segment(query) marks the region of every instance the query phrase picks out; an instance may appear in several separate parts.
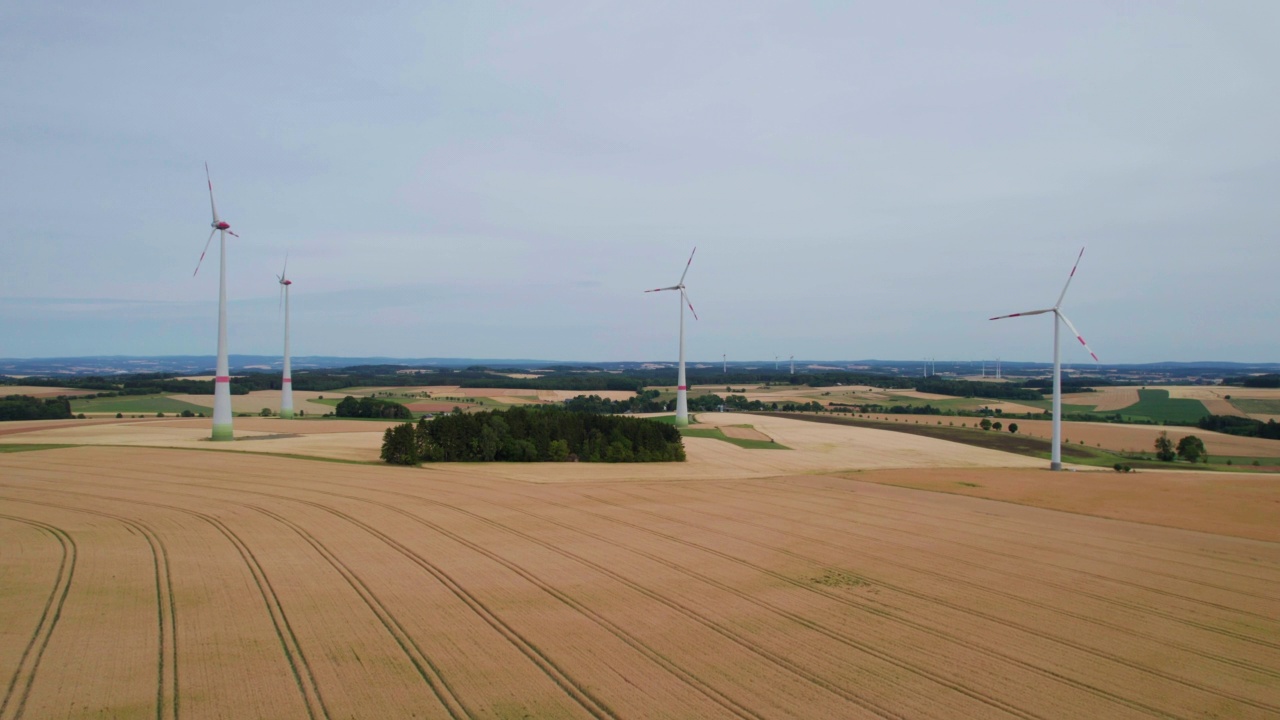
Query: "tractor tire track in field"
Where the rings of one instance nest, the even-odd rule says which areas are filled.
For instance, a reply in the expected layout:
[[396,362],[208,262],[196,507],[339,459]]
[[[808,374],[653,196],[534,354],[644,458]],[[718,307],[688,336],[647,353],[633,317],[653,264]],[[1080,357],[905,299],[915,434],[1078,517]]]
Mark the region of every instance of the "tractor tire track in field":
[[198,518],[209,524],[227,539],[238,552],[251,574],[265,605],[301,696],[309,718],[313,719],[330,717],[313,675],[276,593],[255,555],[239,536],[217,518],[197,511],[161,503],[132,500],[68,490],[54,489],[49,491],[104,500],[129,502],[172,510]]
[[[995,586],[979,583],[907,563],[901,558],[875,553],[860,544],[858,553],[884,563],[906,568],[915,573],[938,579],[946,583],[963,586],[1102,627],[1110,631],[1153,642],[1212,661],[1263,675],[1280,678],[1280,670],[1248,661],[1209,652],[1104,620],[1057,607],[1043,602],[1004,591]],[[814,544],[827,546],[837,551],[846,551],[848,547],[825,540],[700,508],[699,513]],[[1033,581],[1067,593],[1080,592],[1068,586],[999,570],[991,567],[919,549],[920,554],[937,557],[945,561],[994,572],[1024,581]],[[876,579],[877,583],[898,592],[966,612],[974,612],[943,599]],[[823,564],[815,559],[771,546],[759,545],[768,549],[809,562]],[[769,518],[768,513],[735,505],[736,510]],[[848,532],[851,536],[865,540],[875,539],[857,532]],[[1140,606],[1128,604],[1112,603],[1137,610]],[[1109,600],[1104,596],[1080,593],[1101,600]],[[1240,640],[1234,633],[1217,633]],[[731,535],[741,540],[747,540],[741,536]],[[724,497],[719,495],[718,500],[723,502]]]
[[553,681],[591,715],[597,718],[617,718],[616,714],[534,645],[499,617],[447,573],[393,538],[348,514],[329,506],[300,499],[257,492],[262,495],[288,500],[311,506],[334,515],[366,531],[424,569],[527,657]]
[[[1167,578],[1225,592],[1268,601],[1272,600],[1275,595],[1263,595],[1190,578],[1181,575],[1145,568],[1140,571],[1153,576]],[[868,498],[864,496],[857,496],[856,500],[862,504],[880,508],[893,507],[903,514],[914,515],[936,521],[940,519],[936,514],[915,510],[902,509],[907,503],[901,499],[885,497]],[[973,536],[990,539],[989,535],[983,531],[992,529],[989,524],[959,518],[949,520],[959,525],[967,525],[978,529],[968,532]],[[827,497],[857,495],[852,491],[835,488],[816,487],[805,485],[805,489],[814,493],[825,493]],[[1009,530],[1008,532],[1020,534],[1032,539],[1037,544],[1030,547],[1035,550],[1060,552],[1059,548],[1052,548],[1041,545],[1045,536],[1025,531]],[[1090,557],[1089,562],[1105,564],[1126,570],[1135,569],[1122,562]],[[776,493],[779,486],[762,486],[748,481],[741,484],[755,488],[769,487]],[[1249,579],[1261,582],[1276,583],[1274,579]],[[1161,559],[1162,564],[1175,562]],[[1202,571],[1207,568],[1191,565]]]
[[[736,716],[760,718],[756,712],[734,701],[677,666],[606,619],[555,589],[524,568],[460,536],[397,506],[367,498],[317,490],[309,491],[372,505],[401,515],[413,522],[428,528],[512,570],[571,607],[602,623],[609,632],[628,644]],[[836,686],[755,645],[705,617],[668,598],[659,595],[598,564],[484,517],[451,505],[416,496],[379,490],[381,492],[408,497],[428,504],[457,512],[532,542],[593,569],[709,628],[749,651],[819,687],[829,690],[838,696],[882,717],[897,718],[902,717],[888,709],[883,709]],[[337,515],[383,539],[390,545],[420,563],[426,562],[406,548],[348,515],[330,506],[298,498],[248,490],[233,490],[297,502]]]
[[[619,523],[666,540],[704,551],[748,568],[797,588],[812,592],[842,604],[912,628],[916,630],[955,644],[969,651],[1015,665],[1034,673],[1065,684],[1077,690],[1082,690],[1108,701],[1160,717],[1177,718],[1177,716],[1118,695],[1056,672],[978,645],[927,626],[910,621],[884,609],[856,602],[830,591],[822,590],[741,559],[646,527],[607,516],[556,503],[547,503],[572,512],[584,512],[607,521]],[[612,542],[606,538],[544,516],[514,508],[507,508],[574,531],[603,542]],[[697,572],[652,555],[660,563],[713,585],[719,584]],[[972,697],[991,697],[971,688],[965,688],[961,693]],[[1007,712],[1026,717],[1035,717],[1031,711],[1016,708]],[[892,658],[893,663],[911,669],[911,664],[904,660]],[[960,684],[944,680],[941,684],[959,691]],[[841,633],[823,628],[825,632],[834,636]],[[705,532],[707,528],[685,523]],[[1004,706],[1008,703],[991,698],[996,703]],[[641,551],[625,548],[639,554],[647,555]],[[851,643],[858,641],[846,637]],[[806,623],[818,624],[810,620]]]
[[[437,532],[510,569],[593,620],[598,619],[608,631],[736,716],[759,718],[757,713],[704,683],[695,676],[682,669],[601,616],[556,590],[525,569],[448,530],[393,505],[366,498],[316,490],[310,490],[317,493],[373,505],[396,513]],[[595,569],[640,593],[667,606],[724,636],[750,652],[764,657],[767,661],[882,717],[901,718],[890,710],[878,708],[844,690],[795,666],[790,661],[758,648],[748,641],[691,610],[651,591],[602,566],[488,519],[453,506],[410,495],[404,495],[415,500],[458,512],[533,542]],[[233,492],[250,493],[305,504],[340,517],[372,534],[420,565],[429,566],[427,561],[387,536],[333,507],[297,498],[258,491],[229,489]],[[256,488],[265,484],[280,487],[271,483],[252,481]]]
[[7,685],[3,699],[0,703],[0,720],[19,720],[22,716],[44,652],[56,627],[72,583],[77,559],[77,548],[74,540],[67,532],[53,525],[33,520],[0,514],[1,518],[28,525],[52,536],[62,547],[62,557],[53,586],[43,608],[37,624],[30,637],[12,677]]
[[[230,489],[231,492],[250,493],[307,504],[335,515],[373,535],[424,569],[503,637],[524,654],[555,683],[595,718],[617,718],[610,709],[512,628],[439,568],[395,540],[366,524],[330,507],[293,498],[254,491]],[[259,587],[274,623],[279,612],[284,625],[276,624],[276,631],[313,720],[316,716],[311,703],[313,694],[324,718],[330,715],[321,701],[309,668],[274,594],[263,573]],[[242,541],[216,519],[195,511],[154,502],[128,501],[174,510],[198,517],[210,523],[232,542],[250,567],[256,582],[261,569],[247,547],[241,549]],[[121,499],[74,491],[56,490],[64,493],[119,501]],[[296,652],[309,683],[304,685],[303,675],[295,665],[292,652]],[[96,487],[110,487],[120,490],[130,491],[135,489],[98,483]],[[209,499],[199,494],[182,493],[194,498]],[[198,485],[184,485],[193,488],[202,488]],[[286,644],[286,635],[291,642]]]
[[[690,546],[746,566],[781,580],[816,593],[830,597],[844,604],[890,618],[907,625],[988,655],[993,655],[1058,678],[1131,707],[1162,716],[1177,717],[1168,712],[1061,675],[1046,668],[1042,668],[923,625],[892,614],[882,609],[869,607],[827,591],[804,584],[775,572],[715,549],[627,521],[611,518],[615,522],[666,538],[670,541]],[[1193,690],[1280,715],[1280,707],[1239,696],[1229,692],[1199,685],[1187,679],[1133,662],[1119,656],[1087,646],[1072,640],[1054,637],[1036,629],[995,616],[972,610],[907,589],[886,583],[880,583],[886,587],[927,602],[933,602],[970,615],[1019,630],[1053,643],[1061,644],[1079,651],[1189,688]],[[721,535],[793,557],[812,564],[825,565],[812,558],[727,533],[666,516],[650,511],[622,505],[583,494],[597,502],[631,512],[639,512],[662,520]]]
[[[579,528],[514,507],[481,501],[499,508],[514,511],[575,532],[607,544],[647,558],[733,594],[833,640],[931,680],[980,702],[1018,717],[1033,718],[1038,716],[991,697],[871,648],[847,636],[753,598],[737,590],[651,554],[623,546],[607,538],[584,531]],[[431,505],[454,511],[540,546],[612,578],[622,584],[691,618],[754,653],[812,682],[812,674],[787,661],[779,662],[773,653],[759,648],[746,639],[676,601],[660,595],[593,561],[486,517],[449,504],[403,493],[378,489],[382,493],[400,495]],[[449,536],[515,570],[524,576],[527,572],[482,548],[396,506],[365,498],[325,492],[338,497],[378,505]],[[846,699],[878,714],[898,717],[892,710],[878,708],[869,700]],[[822,687],[833,685],[819,678],[817,684]],[[843,697],[843,688],[836,692]],[[545,585],[539,580],[533,579],[541,586]]]
[[[1119,553],[1171,566],[1179,566],[1226,575],[1250,581],[1280,585],[1280,579],[1275,578],[1275,571],[1280,565],[1223,556],[1220,552],[1202,549],[1198,554],[1132,539],[1117,535],[1106,535],[1107,539],[1112,543],[1163,553],[1159,555],[1113,548],[1092,543],[1078,535],[1062,534],[1031,522],[1001,515],[1000,520],[1008,532],[1042,542],[1049,539],[1096,551]],[[846,481],[871,484],[919,492],[927,492],[1054,512],[1062,512],[1103,521],[1144,524],[1139,522],[1027,504],[1010,500],[1002,500],[939,489],[917,488],[905,485],[882,484],[837,474],[830,476]],[[855,496],[857,500],[874,504],[855,490],[834,486],[817,486],[805,484],[763,485],[741,481],[753,487],[796,488]],[[1247,573],[1223,568],[1224,562],[1266,571],[1270,576]],[[909,501],[902,498],[878,496],[873,500],[907,505]],[[1152,526],[1168,530],[1213,535],[1207,531],[1193,530],[1161,525]],[[1260,543],[1264,541],[1221,535],[1215,536],[1245,543]],[[1200,558],[1211,564],[1201,564],[1184,560],[1189,556]],[[948,518],[956,523],[965,522],[958,517]],[[981,527],[988,528],[993,526],[976,523]]]
[[[156,587],[158,646],[157,671],[156,720],[178,719],[179,713],[177,637],[176,628],[176,611],[167,550],[160,536],[150,527],[140,521],[101,511],[48,502],[6,497],[0,499],[44,506],[74,512],[84,513],[112,519],[136,530],[147,542],[151,551]],[[166,689],[171,693],[166,700]]]
[[315,549],[344,579],[361,598],[402,650],[448,714],[456,720],[476,717],[465,706],[457,694],[409,634],[377,597],[349,566],[343,562],[326,546],[300,526],[271,511],[257,506],[246,505],[251,508],[290,528]]
[[[1037,579],[1036,581],[1105,602],[1156,615],[1180,623],[1272,649],[1280,649],[1280,644],[1264,639],[1180,617],[1168,612],[1105,596],[1056,584],[1051,581]],[[1266,622],[1275,622],[1275,618],[1245,610],[1149,587],[1141,584],[1043,561],[1038,564],[1151,593],[1184,601],[1193,605],[1203,605],[1230,613],[1246,616]],[[950,545],[1021,562],[1027,562],[1025,557],[968,544],[949,538],[939,538],[934,534],[933,539],[945,539]],[[846,524],[849,518],[825,512],[829,505],[817,503],[806,507],[806,513]],[[912,532],[876,523],[873,518],[862,518],[858,522],[883,530],[912,537],[919,536],[919,531]],[[956,559],[954,561],[978,567],[988,567],[969,561]],[[854,536],[865,537],[844,527],[842,531]],[[793,498],[798,502],[806,503],[802,498]]]

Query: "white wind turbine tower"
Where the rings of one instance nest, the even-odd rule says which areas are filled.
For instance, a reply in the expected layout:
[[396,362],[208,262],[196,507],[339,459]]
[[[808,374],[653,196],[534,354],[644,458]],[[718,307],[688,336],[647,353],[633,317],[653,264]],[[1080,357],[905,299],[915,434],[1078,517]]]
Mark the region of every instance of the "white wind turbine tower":
[[1098,359],[1078,331],[1060,309],[1061,305],[1084,251],[1083,247],[1056,303],[1051,308],[1018,313],[990,318],[992,320],[1049,313],[1054,314],[1054,347],[1052,421],[1051,470],[1061,470],[1061,355],[1059,339],[1060,333],[1060,319],[1068,327],[1097,363]]
[[683,311],[686,304],[697,320],[697,314],[688,298],[684,281],[696,250],[695,246],[677,285],[645,291],[646,292],[655,292],[673,290],[678,290],[680,294],[680,320],[679,353],[676,416],[676,426],[688,426],[687,391],[685,364],[684,337],[684,318]]
[[216,366],[212,439],[216,441],[228,441],[233,439],[233,434],[229,378],[229,368],[227,348],[226,273],[226,234],[240,237],[230,229],[230,225],[218,217],[208,167],[206,162],[206,173],[210,196],[212,215],[212,230],[193,275],[197,274],[214,234],[220,233],[220,275],[217,362]]
[[295,418],[292,399],[291,362],[289,339],[289,289],[292,283],[287,277],[287,253],[281,275],[277,276],[281,291],[284,315],[284,335],[283,372],[281,392],[280,417],[287,419]]
[[727,376],[727,354],[722,354],[723,372]]
[[794,359],[794,355],[793,355],[791,356],[790,357],[790,374],[793,375],[795,374]]

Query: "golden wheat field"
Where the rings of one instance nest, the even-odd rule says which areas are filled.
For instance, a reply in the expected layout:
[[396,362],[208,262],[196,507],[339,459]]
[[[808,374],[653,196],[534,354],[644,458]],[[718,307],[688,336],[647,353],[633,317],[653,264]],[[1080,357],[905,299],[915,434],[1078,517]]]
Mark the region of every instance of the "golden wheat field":
[[[791,451],[747,451],[713,439],[690,443],[690,471],[608,473],[580,465],[558,483],[556,466],[528,467],[528,481],[499,474],[495,464],[399,468],[174,448],[76,447],[0,454],[0,718],[649,718],[1130,718],[1275,717],[1280,711],[1280,552],[1266,508],[1280,508],[1280,481],[1271,475],[1216,481],[1208,474],[1176,493],[1157,475],[1144,476],[1145,500],[1115,474],[1057,474],[1046,492],[1028,490],[1050,474],[1036,468],[907,469],[748,475],[716,474],[714,446],[765,459]],[[782,422],[760,427],[773,438],[820,447],[827,435],[802,436]],[[1091,506],[1111,509],[1112,518],[1090,517]]]

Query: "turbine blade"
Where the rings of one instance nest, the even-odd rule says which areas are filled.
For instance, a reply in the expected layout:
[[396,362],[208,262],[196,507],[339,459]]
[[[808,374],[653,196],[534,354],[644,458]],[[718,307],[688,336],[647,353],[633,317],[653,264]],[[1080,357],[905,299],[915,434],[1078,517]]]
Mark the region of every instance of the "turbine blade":
[[211,207],[213,222],[214,225],[218,224],[219,218],[216,209],[216,204],[214,200],[214,195],[208,166],[206,161],[205,165],[207,180],[211,203]]
[[284,262],[284,266],[281,273],[280,278],[282,282],[287,276],[287,270],[288,252],[286,252],[286,256]]
[[1053,307],[1048,309],[1044,309],[1017,313],[989,318],[989,320],[994,320],[1010,318],[1014,317],[1027,316],[1042,314],[1055,311]]
[[1064,298],[1070,283],[1073,278],[1085,248],[1082,247],[1080,252],[1070,274],[1058,299],[1055,304],[1054,308],[1060,307]]
[[696,245],[690,255],[690,256],[685,269],[683,273],[677,286],[683,285],[685,277],[686,276],[690,266],[695,253],[696,253]]
[[647,293],[672,290],[677,290],[681,288],[678,286],[673,286],[667,287],[643,291]]
[[1097,356],[1087,344],[1079,332],[1065,315],[1057,310],[1056,315],[1062,319],[1081,344],[1082,344],[1092,357],[1096,364],[1100,362]]
[[202,252],[196,268],[193,274],[194,278],[198,272],[198,270],[201,265],[213,236],[217,231],[215,228],[211,233]]
[[683,301],[687,304],[692,313],[696,320],[699,320],[698,316],[691,303],[686,292],[682,289],[681,293]]
[[226,232],[238,238],[240,237],[238,234],[233,231],[227,228]]

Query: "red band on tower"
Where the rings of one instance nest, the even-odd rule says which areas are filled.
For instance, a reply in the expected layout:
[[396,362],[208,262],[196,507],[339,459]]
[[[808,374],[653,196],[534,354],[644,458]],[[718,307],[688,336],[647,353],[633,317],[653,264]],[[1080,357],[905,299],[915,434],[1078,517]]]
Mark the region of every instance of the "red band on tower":
[[215,382],[220,383],[229,383],[230,379],[229,376],[215,376]]

